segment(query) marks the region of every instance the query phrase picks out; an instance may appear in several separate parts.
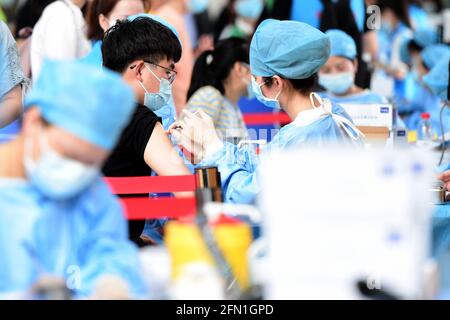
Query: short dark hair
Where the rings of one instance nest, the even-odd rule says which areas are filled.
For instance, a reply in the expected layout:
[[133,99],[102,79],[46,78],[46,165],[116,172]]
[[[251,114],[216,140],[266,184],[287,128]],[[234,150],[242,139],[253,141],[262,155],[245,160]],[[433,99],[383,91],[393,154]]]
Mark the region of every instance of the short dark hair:
[[[290,82],[294,89],[304,95],[306,95],[316,90],[317,89],[318,79],[317,72],[309,77],[304,79],[288,79],[282,78]],[[272,86],[273,82],[273,77],[263,77],[263,81],[269,88]]]
[[157,63],[164,58],[177,62],[180,60],[182,50],[180,42],[176,35],[169,28],[158,22],[148,17],[139,17],[131,21],[129,20],[117,21],[116,25],[109,29],[106,33],[103,40],[102,46],[103,66],[117,72],[123,73],[128,65],[136,60],[144,59],[152,63]]

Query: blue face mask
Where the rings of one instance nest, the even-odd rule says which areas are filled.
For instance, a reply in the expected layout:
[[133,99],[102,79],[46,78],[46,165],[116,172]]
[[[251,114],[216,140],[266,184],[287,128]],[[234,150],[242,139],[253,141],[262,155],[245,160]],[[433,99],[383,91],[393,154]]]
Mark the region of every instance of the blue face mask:
[[163,107],[167,104],[171,97],[172,93],[172,87],[170,83],[167,79],[161,79],[157,77],[149,67],[145,65],[146,67],[152,74],[160,83],[160,89],[158,93],[149,93],[148,91],[142,83],[143,82],[139,82],[141,86],[145,91],[144,104],[146,107],[155,112]]
[[238,15],[242,17],[251,19],[256,20],[259,18],[264,8],[264,5],[262,0],[238,0],[235,4],[235,9]]
[[354,82],[354,74],[350,72],[346,73],[332,74],[319,74],[319,84],[331,93],[341,95],[345,93],[353,86]]
[[261,88],[264,84],[259,85],[253,77],[252,78],[252,90],[258,100],[259,101],[266,106],[272,108],[277,109],[281,109],[280,104],[278,100],[278,98],[281,93],[281,91],[278,93],[274,99],[270,99],[265,97],[262,92]]
[[188,0],[188,3],[189,11],[195,14],[198,14],[203,12],[207,9],[208,5],[208,0]]

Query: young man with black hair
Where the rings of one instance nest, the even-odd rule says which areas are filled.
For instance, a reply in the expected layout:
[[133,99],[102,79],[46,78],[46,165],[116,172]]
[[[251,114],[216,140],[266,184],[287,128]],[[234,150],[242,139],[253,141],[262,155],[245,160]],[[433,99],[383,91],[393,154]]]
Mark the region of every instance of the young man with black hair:
[[[168,138],[161,124],[161,120],[153,112],[167,103],[171,93],[171,85],[176,77],[175,64],[181,57],[181,45],[176,35],[167,27],[149,17],[139,17],[132,20],[118,21],[116,25],[107,31],[102,44],[103,66],[112,70],[121,73],[124,80],[134,91],[136,103],[136,109],[131,121],[125,129],[117,146],[103,168],[104,175],[110,177],[124,177],[149,176],[153,170],[160,176],[190,174],[188,169]],[[145,245],[145,241],[141,237],[145,221],[129,221],[130,239],[140,246]]]

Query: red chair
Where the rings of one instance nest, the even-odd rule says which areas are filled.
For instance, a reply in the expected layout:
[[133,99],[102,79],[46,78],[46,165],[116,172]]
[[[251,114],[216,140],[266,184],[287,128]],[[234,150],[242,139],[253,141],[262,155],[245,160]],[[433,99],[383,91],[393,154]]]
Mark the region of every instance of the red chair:
[[283,112],[282,112],[274,114],[275,113],[246,113],[243,115],[245,123],[250,126],[267,125],[272,125],[276,124],[283,125],[287,124],[291,122],[291,120],[287,114]]
[[[196,213],[196,201],[194,197],[188,198],[162,198],[136,197],[132,197],[120,198],[128,220],[160,219],[163,218],[179,218],[192,215]],[[105,178],[106,183],[109,185],[113,193],[117,195],[150,194],[148,193],[166,193],[196,191],[196,180],[195,175],[187,175],[185,176],[128,177],[123,177],[115,178],[109,177]]]

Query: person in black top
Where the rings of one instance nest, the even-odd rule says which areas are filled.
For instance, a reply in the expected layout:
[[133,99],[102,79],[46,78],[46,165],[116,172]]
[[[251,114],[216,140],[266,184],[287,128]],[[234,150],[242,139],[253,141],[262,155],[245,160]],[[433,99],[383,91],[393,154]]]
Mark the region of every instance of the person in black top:
[[[159,175],[181,175],[190,174],[182,159],[174,148],[161,125],[161,121],[152,110],[156,110],[166,104],[171,92],[171,84],[175,78],[175,64],[181,58],[181,45],[176,35],[167,27],[149,17],[140,17],[133,20],[118,21],[115,26],[111,28],[106,32],[102,45],[103,65],[112,70],[121,73],[123,78],[131,87],[135,93],[136,109],[131,121],[123,132],[119,142],[103,169],[103,174],[108,177],[124,177],[149,176],[153,170]],[[129,223],[130,239],[140,246],[145,245],[141,235],[146,221],[133,221]]]

